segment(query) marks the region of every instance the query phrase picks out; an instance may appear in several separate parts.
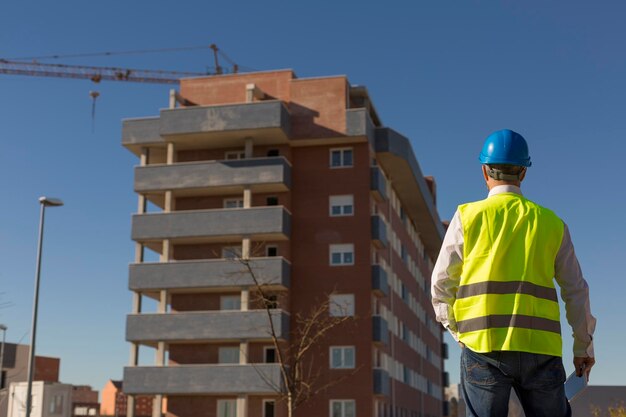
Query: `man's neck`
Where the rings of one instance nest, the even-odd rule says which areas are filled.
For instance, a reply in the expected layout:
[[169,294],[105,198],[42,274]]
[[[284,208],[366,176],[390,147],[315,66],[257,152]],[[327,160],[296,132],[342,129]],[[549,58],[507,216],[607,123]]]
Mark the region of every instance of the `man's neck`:
[[504,193],[512,193],[516,194],[523,195],[521,190],[518,186],[511,183],[507,183],[509,184],[503,184],[496,186],[493,187],[489,190],[488,197],[499,194]]
[[521,182],[519,181],[507,181],[497,180],[490,178],[487,182],[487,186],[489,191],[491,191],[494,187],[504,185],[517,186],[515,187],[521,188]]

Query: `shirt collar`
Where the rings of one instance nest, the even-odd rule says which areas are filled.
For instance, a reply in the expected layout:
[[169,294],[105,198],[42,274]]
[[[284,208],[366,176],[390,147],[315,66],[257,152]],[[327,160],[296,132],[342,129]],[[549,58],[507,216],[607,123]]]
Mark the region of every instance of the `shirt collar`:
[[520,187],[513,185],[499,185],[494,187],[489,191],[488,197],[499,194],[504,193],[514,193],[519,195],[523,195]]

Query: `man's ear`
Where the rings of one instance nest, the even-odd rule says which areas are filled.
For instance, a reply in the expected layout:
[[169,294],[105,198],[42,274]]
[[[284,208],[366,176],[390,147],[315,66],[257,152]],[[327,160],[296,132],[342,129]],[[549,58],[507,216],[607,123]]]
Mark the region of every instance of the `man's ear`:
[[525,177],[527,170],[527,169],[528,168],[524,167],[521,172],[519,176],[519,179],[520,183],[522,182]]
[[481,166],[483,175],[485,182],[488,182],[489,177],[487,173],[487,169],[486,165],[483,165]]

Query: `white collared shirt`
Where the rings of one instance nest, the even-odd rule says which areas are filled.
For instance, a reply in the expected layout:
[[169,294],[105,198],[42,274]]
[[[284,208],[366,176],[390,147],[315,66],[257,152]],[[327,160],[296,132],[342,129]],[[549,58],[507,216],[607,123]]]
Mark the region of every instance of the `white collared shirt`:
[[[576,256],[567,225],[564,222],[564,231],[561,245],[555,260],[555,278],[561,290],[561,297],[565,304],[567,321],[572,328],[574,339],[573,350],[576,357],[594,357],[593,342],[593,334],[595,329],[596,319],[591,315],[588,285],[582,274],[580,266]],[[438,258],[433,270],[431,287],[432,301],[437,320],[450,332],[454,339],[458,341],[457,328],[453,310],[462,270],[464,237],[459,211],[457,209],[446,232]],[[492,188],[487,197],[506,192],[522,195],[521,189],[513,185],[500,185]]]

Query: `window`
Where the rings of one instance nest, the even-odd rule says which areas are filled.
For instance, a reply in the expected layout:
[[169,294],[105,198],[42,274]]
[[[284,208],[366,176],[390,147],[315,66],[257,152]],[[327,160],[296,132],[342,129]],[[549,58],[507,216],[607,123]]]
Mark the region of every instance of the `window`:
[[353,167],[353,152],[352,148],[336,148],[330,150],[330,165],[332,168],[343,167]]
[[409,300],[409,293],[407,288],[403,282],[400,282],[401,297],[404,302],[408,304]]
[[329,200],[330,212],[329,211],[330,216],[350,216],[354,214],[353,195],[339,195],[337,196],[330,196]]
[[242,250],[241,246],[228,246],[222,248],[222,258],[228,259],[232,259],[241,258],[242,256]]
[[243,199],[241,198],[227,198],[223,200],[223,207],[226,208],[243,208]]
[[275,417],[275,401],[273,400],[263,400],[263,417]]
[[266,347],[268,346],[264,347],[264,362],[267,363],[276,363],[276,351],[275,347]]
[[329,312],[331,316],[335,317],[350,316],[354,316],[354,294],[331,294],[329,298]]
[[245,151],[227,151],[229,152],[225,152],[225,158],[226,160],[230,160],[245,159]]
[[267,246],[266,247],[266,256],[269,257],[273,257],[277,256],[278,251],[278,247],[273,245],[269,245]]
[[274,196],[268,196],[266,200],[266,205],[269,206],[277,206],[279,202],[278,197]]
[[401,205],[399,215],[402,222],[406,227],[407,224],[407,217],[406,213]]
[[241,297],[238,295],[225,295],[220,297],[220,310],[241,310]]
[[330,400],[330,417],[356,417],[355,406],[355,400]]
[[217,400],[217,417],[236,417],[237,411],[237,405],[235,399],[229,399],[227,400]]
[[50,403],[49,404],[49,413],[52,414],[63,414],[63,405],[64,399],[63,395],[54,395],[51,399]]
[[410,369],[404,365],[403,366],[403,382],[408,385],[409,383],[410,385]]
[[335,244],[330,246],[330,265],[334,266],[347,265],[354,265],[354,244]]
[[330,346],[330,369],[353,369],[355,366],[355,350],[354,346]]
[[279,150],[277,149],[269,149],[267,152],[267,156],[270,157],[275,157],[279,156]]
[[239,355],[240,351],[239,347],[228,346],[230,347],[218,347],[218,363],[223,364],[238,364],[240,361]]

